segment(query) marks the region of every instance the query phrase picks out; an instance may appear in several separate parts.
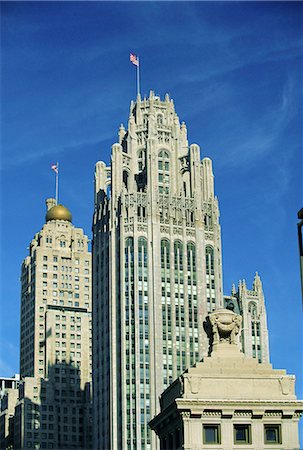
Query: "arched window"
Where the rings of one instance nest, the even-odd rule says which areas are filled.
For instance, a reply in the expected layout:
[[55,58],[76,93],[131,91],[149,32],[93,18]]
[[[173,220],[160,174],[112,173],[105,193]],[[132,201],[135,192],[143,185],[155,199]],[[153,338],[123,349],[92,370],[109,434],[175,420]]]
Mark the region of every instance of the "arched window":
[[249,305],[249,313],[250,313],[252,318],[255,319],[257,319],[257,308],[255,303],[254,302],[250,302]]
[[169,190],[169,177],[170,173],[169,158],[169,154],[166,150],[162,150],[159,152],[158,159],[158,173],[159,191],[160,193],[164,193],[168,194]]
[[158,114],[157,117],[157,124],[158,126],[162,126],[163,124],[163,118],[162,114]]
[[206,270],[207,274],[213,275],[214,273],[214,252],[213,247],[209,246],[206,246]]
[[170,259],[170,242],[164,239],[162,240],[161,241],[161,269],[167,269],[169,274],[170,263],[169,261]]
[[183,273],[183,244],[179,241],[175,241],[174,246],[174,263],[176,274],[177,277],[178,275],[178,274],[181,270]]

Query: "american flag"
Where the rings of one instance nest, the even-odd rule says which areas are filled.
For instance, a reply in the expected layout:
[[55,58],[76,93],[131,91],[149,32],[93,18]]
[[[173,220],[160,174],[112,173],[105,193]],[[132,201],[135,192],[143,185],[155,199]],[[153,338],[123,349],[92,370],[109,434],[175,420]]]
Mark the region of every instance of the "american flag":
[[139,66],[139,61],[138,57],[134,54],[130,53],[130,60],[134,65]]
[[58,174],[58,168],[59,170],[58,165],[59,164],[52,164],[51,167],[52,171],[53,169],[55,173]]

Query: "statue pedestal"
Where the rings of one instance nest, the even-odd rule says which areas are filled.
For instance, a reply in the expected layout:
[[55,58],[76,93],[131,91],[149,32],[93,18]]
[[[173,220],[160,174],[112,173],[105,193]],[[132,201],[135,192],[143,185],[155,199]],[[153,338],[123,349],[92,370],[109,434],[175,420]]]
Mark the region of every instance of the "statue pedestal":
[[228,342],[221,342],[213,344],[212,355],[210,356],[215,357],[221,357],[225,358],[232,357],[243,357],[244,359],[244,355],[240,350],[239,345],[235,344],[231,344]]

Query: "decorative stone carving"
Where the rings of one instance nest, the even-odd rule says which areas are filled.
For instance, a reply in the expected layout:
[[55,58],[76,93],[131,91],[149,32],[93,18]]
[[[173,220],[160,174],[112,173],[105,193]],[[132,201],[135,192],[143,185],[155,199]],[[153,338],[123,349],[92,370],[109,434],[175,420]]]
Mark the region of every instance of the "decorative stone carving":
[[219,309],[210,314],[209,317],[211,323],[213,335],[213,346],[222,342],[237,345],[237,337],[240,331],[242,318],[238,315],[229,310],[225,309]]
[[182,174],[189,171],[189,159],[187,154],[186,156],[179,157],[180,165],[180,170]]
[[288,395],[292,392],[293,388],[292,384],[294,383],[294,380],[290,378],[290,376],[280,378],[279,381],[280,385],[282,394],[284,395]]

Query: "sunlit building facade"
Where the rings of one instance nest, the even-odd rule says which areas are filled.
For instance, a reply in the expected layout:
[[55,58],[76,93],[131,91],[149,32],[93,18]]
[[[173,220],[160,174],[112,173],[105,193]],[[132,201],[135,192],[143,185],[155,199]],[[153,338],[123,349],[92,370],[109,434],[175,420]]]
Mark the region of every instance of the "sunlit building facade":
[[180,122],[168,94],[163,101],[152,92],[148,98],[131,103],[127,130],[121,125],[119,132],[119,142],[112,146],[111,167],[102,162],[96,163],[95,182],[95,209],[93,225],[93,281],[94,424],[94,447],[110,449],[155,449],[158,445],[148,426],[148,422],[158,409],[158,400],[161,393],[180,373],[200,360],[208,352],[208,339],[203,327],[203,316],[223,305],[221,240],[218,203],[214,193],[214,179],[211,159],[201,159],[199,145],[188,143],[186,124]]
[[262,283],[259,274],[256,272],[254,279],[252,289],[248,288],[245,280],[240,280],[238,284],[238,289],[233,286],[231,296],[224,296],[224,303],[227,308],[231,309],[242,316],[242,324],[241,339],[240,339],[242,351],[248,357],[256,358],[259,363],[269,363],[269,357],[268,334],[266,309]]
[[21,282],[21,314],[20,367],[21,378],[14,420],[14,449],[36,448],[66,449],[79,448],[87,449],[91,448],[91,384],[92,374],[91,347],[91,254],[88,248],[88,239],[81,228],[73,226],[71,212],[62,205],[57,205],[55,199],[47,199],[46,222],[30,243],[29,252],[22,265]]

